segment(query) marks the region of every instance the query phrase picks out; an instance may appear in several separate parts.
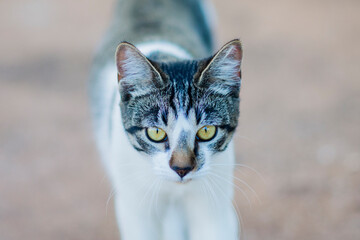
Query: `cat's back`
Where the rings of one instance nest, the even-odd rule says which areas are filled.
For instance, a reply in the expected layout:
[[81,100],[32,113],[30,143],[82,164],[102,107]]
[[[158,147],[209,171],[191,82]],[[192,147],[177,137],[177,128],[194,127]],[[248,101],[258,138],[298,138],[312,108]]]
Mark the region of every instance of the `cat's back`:
[[212,12],[210,3],[206,0],[117,0],[113,18],[97,57],[106,59],[113,58],[117,45],[122,41],[126,41],[135,45],[147,43],[168,42],[180,47],[190,55],[195,58],[201,58],[208,57],[213,51],[212,21],[214,16]]

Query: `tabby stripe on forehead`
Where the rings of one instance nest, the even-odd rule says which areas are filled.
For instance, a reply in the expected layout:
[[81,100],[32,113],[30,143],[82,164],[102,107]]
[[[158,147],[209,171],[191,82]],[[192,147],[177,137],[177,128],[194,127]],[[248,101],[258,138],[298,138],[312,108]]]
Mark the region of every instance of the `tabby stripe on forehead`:
[[188,97],[188,101],[189,99],[186,111],[186,115],[188,116],[188,115],[193,103],[192,100],[193,102],[192,95],[192,91],[191,84],[188,84],[188,90],[187,88]]
[[162,111],[160,109],[161,113],[160,111],[161,118],[162,120],[166,127],[168,123],[168,110],[167,109]]
[[175,90],[173,86],[171,89],[171,93],[169,101],[170,105],[170,107],[174,110],[175,116],[176,119],[178,116],[176,107],[174,101],[175,94]]
[[196,121],[197,125],[200,123],[201,119],[201,115],[202,115],[200,110],[199,107],[196,107],[195,110],[196,117]]

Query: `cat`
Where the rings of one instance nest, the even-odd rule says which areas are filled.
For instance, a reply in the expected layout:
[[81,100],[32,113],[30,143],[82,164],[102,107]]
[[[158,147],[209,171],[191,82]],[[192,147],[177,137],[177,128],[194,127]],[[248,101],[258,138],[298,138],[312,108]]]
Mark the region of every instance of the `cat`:
[[119,0],[116,5],[114,18],[105,38],[97,52],[92,69],[89,90],[96,140],[100,154],[114,189],[114,203],[121,240],[234,240],[239,238],[238,219],[232,203],[233,193],[233,184],[234,148],[232,138],[238,123],[239,113],[239,96],[241,81],[242,46],[238,39],[230,41],[214,54],[214,36],[207,3],[197,0]]

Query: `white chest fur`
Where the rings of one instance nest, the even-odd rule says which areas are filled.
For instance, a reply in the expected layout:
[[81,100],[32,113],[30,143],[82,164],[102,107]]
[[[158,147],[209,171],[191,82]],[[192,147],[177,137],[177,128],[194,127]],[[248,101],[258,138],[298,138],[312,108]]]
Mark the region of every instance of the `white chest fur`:
[[[115,65],[109,64],[103,71],[101,75],[104,83],[103,94],[104,109],[103,113],[99,118],[99,127],[96,131],[97,139],[103,161],[115,191],[115,201],[116,213],[122,240],[204,240],[233,240],[238,239],[238,222],[232,203],[233,194],[232,175],[234,160],[233,144],[231,142],[226,151],[217,154],[212,160],[212,165],[222,165],[222,167],[213,167],[212,173],[201,180],[193,180],[185,184],[181,184],[159,179],[155,175],[149,160],[131,146],[128,140],[122,124],[120,109],[118,105],[120,98],[116,79],[117,73]],[[184,51],[171,45],[162,45],[166,47],[165,51],[181,58],[192,58]],[[147,55],[159,46],[154,43],[140,46]]]

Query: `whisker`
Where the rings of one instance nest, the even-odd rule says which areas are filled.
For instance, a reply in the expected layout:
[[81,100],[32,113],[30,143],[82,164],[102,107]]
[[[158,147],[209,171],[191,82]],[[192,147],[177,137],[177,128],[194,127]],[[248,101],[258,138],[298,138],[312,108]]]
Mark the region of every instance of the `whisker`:
[[242,167],[248,169],[252,171],[261,179],[263,183],[267,183],[266,182],[264,178],[260,172],[259,172],[255,169],[249,166],[244,164],[235,163],[232,163],[228,164],[211,164],[211,166],[225,166]]
[[111,199],[115,194],[116,193],[116,189],[113,187],[111,191],[110,192],[110,193],[106,202],[105,210],[106,212],[106,216],[108,216],[108,206]]
[[155,182],[152,192],[150,199],[150,203],[149,205],[148,212],[149,216],[151,215],[151,211],[153,210],[154,199],[155,193],[156,188],[159,182],[159,179],[157,179],[153,182]]
[[262,204],[262,202],[259,197],[259,196],[255,190],[244,180],[237,177],[232,174],[227,174],[227,176],[228,176],[239,182],[245,186],[253,193],[259,204]]
[[251,209],[252,209],[252,205],[250,200],[244,190],[242,189],[238,186],[224,178],[212,172],[209,172],[209,174],[213,176],[219,178],[217,179],[222,180],[233,186],[240,191],[247,200]]
[[163,184],[163,180],[160,179],[160,183],[158,184],[158,188],[155,200],[155,209],[157,217],[159,218],[158,205],[158,200],[162,184]]
[[215,198],[214,193],[212,191],[211,187],[208,182],[207,179],[204,179],[204,183],[206,187],[205,189],[207,190],[211,200],[213,201],[211,201],[213,205],[213,207],[217,208],[215,207],[217,207],[217,202]]
[[[108,198],[106,202],[105,210],[106,212],[106,217],[108,213],[108,207],[111,199],[117,194],[117,190],[116,187],[112,187],[112,189],[109,194]],[[125,181],[125,183],[131,181],[129,182],[134,182],[134,181],[142,176],[143,175],[138,175],[132,178],[127,176],[127,178],[123,177],[124,180],[120,180],[124,183]],[[142,171],[138,171],[136,173],[140,172]]]
[[217,187],[223,196],[225,200],[230,200],[231,202],[231,198],[230,197],[226,197],[226,196],[225,192],[221,189],[215,180],[209,176],[208,178],[210,182],[212,182],[213,185]]
[[[235,197],[232,202],[233,204],[232,206],[236,213],[238,224],[239,226],[240,224],[240,230],[239,228],[240,234],[240,239],[244,239],[241,237],[243,236],[242,232],[243,233],[242,229],[245,229],[245,222],[243,220],[241,212],[239,207],[237,203]],[[240,217],[240,221],[239,219]]]
[[147,196],[151,191],[151,190],[155,184],[156,182],[156,180],[154,180],[149,187],[145,193],[142,199],[139,203],[139,205],[138,203],[139,207],[142,207],[143,203],[145,200]]
[[[228,199],[231,203],[232,208],[235,214],[237,220],[237,224],[240,228],[240,232],[243,226],[243,219],[241,215],[241,212],[239,208],[235,199],[228,197]],[[215,186],[217,186],[220,192],[226,197],[226,194],[225,194],[220,186],[214,179],[210,178],[208,179],[212,179]],[[240,213],[240,217],[239,215]]]
[[241,183],[247,187],[255,196],[257,200],[261,205],[262,203],[262,202],[259,197],[256,191],[245,181],[235,176],[233,176],[233,178]]

